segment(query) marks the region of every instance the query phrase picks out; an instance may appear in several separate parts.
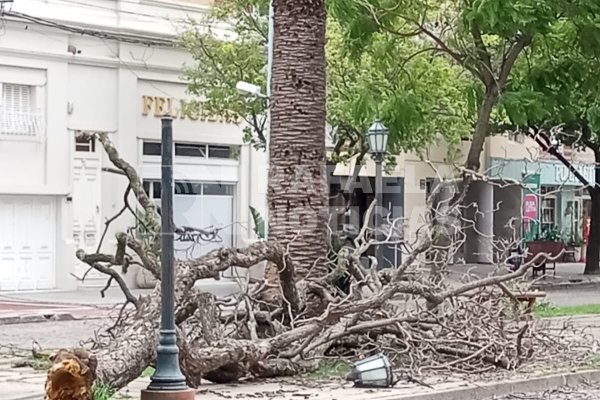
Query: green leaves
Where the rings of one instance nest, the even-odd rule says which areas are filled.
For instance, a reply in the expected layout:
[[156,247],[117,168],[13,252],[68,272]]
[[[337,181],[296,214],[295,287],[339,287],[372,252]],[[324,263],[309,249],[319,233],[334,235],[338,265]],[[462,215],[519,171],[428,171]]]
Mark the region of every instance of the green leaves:
[[463,8],[463,20],[467,28],[477,24],[483,33],[490,35],[496,35],[505,39],[510,39],[522,33],[534,34],[542,32],[546,32],[550,24],[556,20],[559,9],[558,5],[559,1],[547,0],[473,0],[470,5]]
[[[337,0],[328,2],[329,14],[356,18],[342,29],[338,19],[329,18],[327,50],[327,121],[335,129],[336,153],[329,156],[334,161],[344,161],[365,150],[366,143],[365,132],[375,119],[381,118],[390,130],[389,149],[394,153],[404,150],[422,148],[441,135],[463,135],[470,130],[473,122],[471,116],[464,112],[466,101],[461,89],[470,85],[470,81],[461,75],[461,70],[443,58],[432,56],[429,43],[409,40],[399,42],[388,32],[380,32],[381,24],[392,29],[397,18],[394,13],[385,11],[372,13],[374,4],[390,9],[395,7],[395,1],[359,0]],[[264,147],[266,100],[241,97],[234,87],[239,80],[259,85],[266,91],[266,35],[268,7],[268,0],[224,0],[207,20],[190,23],[189,29],[182,37],[181,42],[192,54],[194,61],[184,72],[189,92],[202,99],[204,112],[221,116],[237,116],[245,119],[244,140],[259,148]],[[236,35],[227,38],[222,35],[222,24],[229,21]]]
[[[202,109],[206,116],[219,116],[231,119],[243,119],[251,128],[251,135],[246,134],[245,139],[259,148],[264,146],[264,114],[267,105],[265,99],[241,96],[236,89],[236,82],[243,81],[260,86],[265,94],[266,88],[265,66],[267,61],[266,47],[267,17],[261,13],[268,10],[268,2],[253,0],[226,0],[213,10],[213,14],[203,21],[191,21],[187,30],[181,37],[180,42],[191,54],[194,60],[193,65],[187,65],[182,76],[188,81],[188,92],[202,99]],[[224,19],[233,23],[233,34],[225,35]]]
[[263,218],[260,214],[254,207],[250,206],[249,207],[253,219],[254,227],[254,231],[259,239],[264,240],[266,237],[266,227],[265,222]]

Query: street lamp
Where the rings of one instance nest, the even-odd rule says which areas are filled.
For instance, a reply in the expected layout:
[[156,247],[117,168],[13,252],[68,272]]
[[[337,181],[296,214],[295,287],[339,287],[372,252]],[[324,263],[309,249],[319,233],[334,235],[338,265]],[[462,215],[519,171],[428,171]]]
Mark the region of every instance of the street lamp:
[[256,85],[246,82],[242,81],[238,81],[236,85],[236,90],[237,90],[239,94],[246,96],[257,97],[262,98],[266,98],[267,96],[262,93],[260,87]]
[[[382,196],[382,164],[383,158],[386,152],[388,135],[389,131],[381,121],[377,120],[372,124],[367,133],[370,153],[376,164],[376,186],[375,190],[376,194],[376,208],[374,229],[376,236],[376,240],[382,239],[380,232],[382,221],[382,207],[383,203]],[[383,268],[383,248],[379,243],[376,247],[376,256],[378,268]]]
[[141,400],[193,400],[195,396],[193,390],[187,387],[186,381],[179,367],[179,350],[177,344],[176,329],[174,312],[175,304],[174,237],[173,214],[173,155],[172,118],[162,118],[161,184],[162,188],[161,201],[161,229],[162,233],[161,244],[161,316],[159,343],[157,349],[156,370],[147,389],[142,391]]

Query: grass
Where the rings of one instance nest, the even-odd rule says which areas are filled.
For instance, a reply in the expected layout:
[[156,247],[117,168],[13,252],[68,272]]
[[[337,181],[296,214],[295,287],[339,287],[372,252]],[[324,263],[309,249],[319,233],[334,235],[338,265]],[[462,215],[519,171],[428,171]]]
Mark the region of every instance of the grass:
[[600,354],[593,354],[587,361],[585,364],[586,367],[595,368],[600,368]]
[[94,391],[93,400],[110,400],[115,393],[115,391],[110,385],[102,383],[98,383],[100,384],[97,384]]
[[145,378],[149,378],[153,376],[155,372],[155,368],[151,367],[148,367],[142,372],[141,377]]
[[340,377],[344,377],[350,371],[350,367],[347,363],[340,361],[328,361],[320,363],[320,364],[318,369],[306,375],[311,379],[328,379]]
[[555,306],[548,302],[540,302],[535,308],[533,313],[536,317],[541,318],[561,317],[568,316],[586,315],[593,314],[600,314],[600,304],[569,306]]

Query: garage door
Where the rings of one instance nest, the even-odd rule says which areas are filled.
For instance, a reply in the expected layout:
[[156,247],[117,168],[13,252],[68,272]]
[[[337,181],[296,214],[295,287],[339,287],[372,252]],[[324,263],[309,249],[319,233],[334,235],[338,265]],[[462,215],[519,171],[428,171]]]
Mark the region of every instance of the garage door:
[[55,214],[54,199],[45,197],[29,196],[0,196],[0,291],[52,289],[54,285]]

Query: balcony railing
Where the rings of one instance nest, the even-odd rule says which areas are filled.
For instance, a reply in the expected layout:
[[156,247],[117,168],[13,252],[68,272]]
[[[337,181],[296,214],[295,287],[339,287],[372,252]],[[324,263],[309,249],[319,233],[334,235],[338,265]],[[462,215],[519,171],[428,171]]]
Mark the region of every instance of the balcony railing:
[[45,132],[45,121],[44,114],[40,112],[14,112],[0,108],[0,140],[33,141],[38,141],[43,139]]

